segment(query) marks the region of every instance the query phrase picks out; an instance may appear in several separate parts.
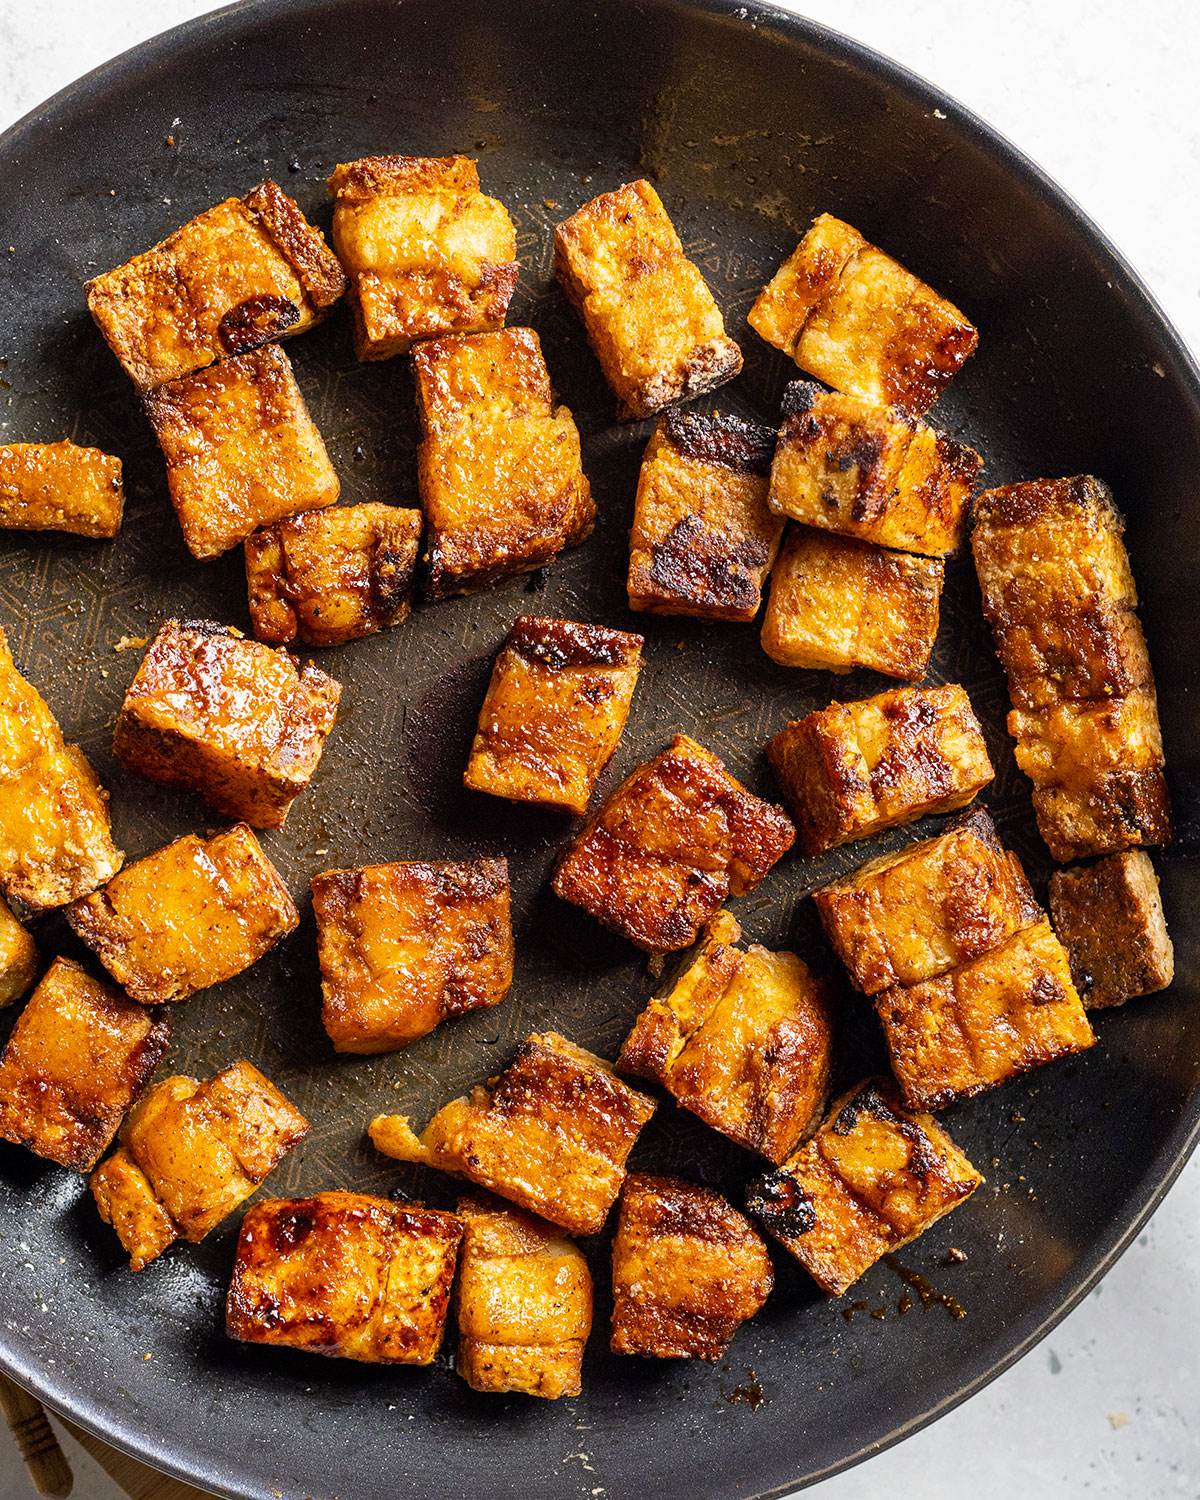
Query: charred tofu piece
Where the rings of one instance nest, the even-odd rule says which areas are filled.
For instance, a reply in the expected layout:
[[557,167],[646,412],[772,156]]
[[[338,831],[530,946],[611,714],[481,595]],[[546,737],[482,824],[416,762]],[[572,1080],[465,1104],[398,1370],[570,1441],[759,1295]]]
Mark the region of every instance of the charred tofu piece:
[[610,929],[654,954],[688,947],[729,896],[740,896],[754,889],[794,841],[794,829],[782,810],[752,794],[726,770],[719,758],[685,735],[676,735],[667,749],[629,775],[590,818],[560,862],[552,884],[557,895],[583,908]]
[[839,1098],[814,1138],[777,1171],[768,1172],[748,1189],[747,1209],[765,1230],[785,1246],[830,1296],[839,1297],[881,1257],[911,1242],[972,1194],[984,1179],[930,1116],[905,1111],[891,1082],[869,1079]]
[[309,1131],[309,1123],[275,1086],[252,1064],[240,1060],[203,1083],[187,1076],[172,1076],[158,1083],[139,1102],[122,1126],[118,1148],[92,1176],[91,1186],[101,1217],[113,1226],[136,1271],[142,1269],[178,1237],[196,1244],[250,1196]]
[[1049,905],[1055,929],[1068,953],[1073,980],[1086,1009],[1121,1005],[1128,999],[1163,990],[1174,978],[1173,946],[1167,931],[1157,876],[1149,855],[1142,850],[1126,850],[1110,856],[1088,867],[1056,871],[1049,879]]
[[64,441],[50,444],[19,443],[0,447],[0,528],[63,531],[95,539],[113,538],[120,530],[124,502],[121,461],[96,449]]
[[408,352],[415,341],[437,335],[491,331],[502,327],[518,275],[515,228],[503,204],[481,193],[476,162],[461,156],[442,158],[377,156],[339,165],[327,182],[335,203],[332,234],[335,249],[350,278],[350,298],[354,312],[356,354],[360,360],[378,360]]
[[766,751],[797,825],[800,849],[810,856],[935,813],[948,813],[967,805],[995,776],[980,727],[964,688],[953,685],[896,689],[856,703],[836,703],[791,723],[769,741]]
[[494,795],[583,815],[599,776],[612,758],[625,725],[640,670],[643,639],[640,635],[560,619],[520,616],[514,624],[494,666],[464,778],[466,787]]
[[770,593],[761,633],[763,648],[774,661],[789,667],[820,668],[843,673],[860,666],[903,679],[920,680],[926,673],[937,632],[944,567],[943,561],[890,551],[862,541],[803,526],[791,527],[772,571]]
[[742,367],[741,350],[726,334],[721,313],[697,267],[688,259],[664,206],[651,184],[641,179],[594,198],[557,227],[555,238],[556,274],[584,322],[587,337],[619,402],[619,417],[637,419],[652,416],[662,408],[709,392],[736,376]]
[[74,903],[66,912],[68,922],[133,999],[145,1004],[177,1001],[245,971],[298,925],[298,914],[284,883],[249,828],[240,823],[205,840],[190,834],[121,870],[103,889]]
[[802,370],[840,391],[884,405],[896,405],[919,417],[942,393],[978,344],[978,332],[958,309],[847,224],[822,214],[756,301],[747,320],[766,341],[792,357]]
[[168,621],[159,629],[127,693],[115,728],[114,752],[128,766],[160,784],[185,786],[200,794],[213,809],[258,828],[282,828],[292,801],[304,790],[315,771],[336,715],[342,686],[310,663],[300,673],[293,658],[209,621]]
[[421,511],[377,503],[365,503],[315,511],[283,521],[245,538],[244,548],[250,613],[256,638],[276,644],[288,644],[298,637],[311,646],[340,645],[401,623],[409,615],[422,527]]
[[582,1358],[592,1321],[593,1282],[584,1254],[557,1228],[489,1195],[476,1193],[458,1200],[457,1212],[464,1225],[457,1294],[459,1336],[456,1369],[474,1390],[492,1393],[518,1393],[550,1399],[580,1395]]
[[320,233],[307,222],[298,206],[272,181],[263,181],[242,199],[228,199],[190,221],[154,248],[85,284],[89,312],[119,361],[140,389],[148,390],[268,342],[302,332],[328,314],[345,290],[345,275]]
[[147,1084],[168,1046],[168,1024],[131,1000],[95,980],[74,962],[58,957],[41,980],[17,1020],[0,1061],[0,1137],[26,1147],[46,1159],[81,1172],[89,1172],[111,1142],[127,1110]]
[[581,465],[579,434],[569,409],[556,405],[537,334],[526,327],[425,341],[412,351],[418,410],[423,436],[418,458],[419,489],[429,530],[427,589],[434,598],[485,588],[503,577],[544,566],[565,547],[577,545],[592,531],[596,510]]
[[323,1023],[337,1051],[367,1054],[396,1050],[427,1034],[444,1018],[502,1002],[512,984],[513,947],[507,862],[503,858],[460,862],[407,862],[325,871],[311,881],[324,995]]
[[0,1007],[10,1004],[23,995],[32,986],[37,970],[37,951],[34,939],[16,918],[6,902],[0,897]]
[[124,854],[113,844],[107,796],[79,747],[65,744],[59,725],[36,689],[16,669],[4,633],[0,628],[0,893],[24,915],[41,912],[64,904],[98,887],[120,868]]
[[740,925],[723,911],[706,926],[699,949],[642,1012],[626,1040],[617,1063],[617,1069],[656,1081],[711,1127],[778,1164],[814,1129],[828,1099],[832,1041],[832,1015],[830,987],[791,952],[772,952],[758,945],[739,950]]
[[418,1139],[404,1116],[378,1116],[370,1123],[371,1140],[383,1154],[461,1175],[574,1234],[598,1233],[624,1182],[626,1160],[640,1132],[655,1110],[654,1101],[617,1079],[610,1064],[553,1032],[527,1037],[504,1073],[441,1108]]
[[320,435],[312,421],[285,352],[270,345],[167,384],[145,395],[145,407],[166,461],[169,492],[189,550],[200,559],[212,558],[243,542],[255,530],[299,513],[333,505],[341,489]]
[[628,597],[631,610],[750,622],[759,609],[763,584],[778,551],[784,523],[774,516],[766,504],[775,434],[728,414],[669,410],[659,420],[642,462],[631,534]]

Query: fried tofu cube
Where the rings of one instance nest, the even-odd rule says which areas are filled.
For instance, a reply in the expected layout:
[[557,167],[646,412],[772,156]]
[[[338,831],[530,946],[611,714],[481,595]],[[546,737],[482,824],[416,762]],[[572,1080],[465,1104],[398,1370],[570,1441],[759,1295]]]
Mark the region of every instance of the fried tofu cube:
[[810,856],[935,813],[949,813],[967,804],[995,777],[981,729],[964,688],[952,685],[897,689],[851,704],[835,702],[776,733],[766,750],[797,826],[800,849]]
[[773,1269],[764,1244],[749,1222],[716,1191],[676,1177],[632,1172],[626,1182],[612,1254],[613,1305],[610,1347],[614,1353],[659,1358],[696,1358],[716,1362],[723,1357],[740,1325],[760,1311],[773,1286]]
[[0,1137],[24,1146],[46,1159],[81,1172],[89,1172],[111,1142],[127,1110],[151,1078],[168,1045],[168,1023],[93,978],[72,961],[58,957],[41,980],[17,1020],[0,1060]]
[[583,1351],[592,1325],[593,1283],[586,1259],[573,1242],[557,1228],[485,1193],[459,1199],[456,1210],[464,1225],[457,1294],[459,1336],[456,1369],[474,1390],[493,1393],[519,1393],[551,1399],[580,1395]]
[[313,511],[278,523],[246,538],[244,547],[250,614],[257,639],[286,645],[298,637],[311,646],[340,645],[401,623],[409,615],[422,527],[421,511],[377,503],[365,503]]
[[1049,880],[1049,905],[1055,929],[1068,953],[1073,980],[1086,1009],[1122,1005],[1126,1000],[1165,989],[1174,979],[1173,946],[1166,927],[1157,875],[1149,856],[1142,850],[1127,850],[1111,855],[1088,867],[1054,871]]
[[635,769],[594,813],[563,856],[553,880],[553,891],[651,954],[688,948],[729,896],[740,896],[754,889],[794,841],[794,829],[781,809],[755,796],[730,775],[719,758],[687,736],[677,735],[661,754]]
[[383,1154],[457,1173],[576,1235],[598,1233],[624,1182],[626,1160],[642,1128],[654,1112],[654,1101],[620,1081],[608,1063],[555,1033],[533,1034],[521,1044],[510,1066],[499,1077],[442,1107],[418,1138],[404,1116],[377,1116],[370,1124],[370,1139]]
[[50,444],[20,443],[0,447],[0,528],[61,531],[96,539],[116,537],[121,525],[124,501],[121,460],[95,449],[64,441]]
[[930,1116],[905,1111],[891,1082],[867,1079],[837,1100],[816,1135],[779,1170],[768,1172],[749,1188],[747,1209],[763,1228],[787,1248],[830,1296],[839,1297],[881,1257],[911,1242],[971,1195],[984,1179]]
[[791,527],[772,571],[770,593],[761,633],[763,648],[772,659],[784,666],[825,669],[843,673],[861,666],[902,679],[919,680],[926,674],[937,632],[944,562],[886,550],[869,543],[804,526]]
[[916,417],[924,413],[942,393],[978,344],[978,332],[958,309],[847,224],[822,214],[753,305],[747,321],[765,340],[792,357],[802,370],[840,391],[881,404],[900,406]]
[[518,276],[515,229],[504,204],[481,193],[476,162],[461,156],[442,158],[377,156],[339,165],[327,182],[335,203],[332,236],[335,249],[350,278],[350,299],[354,312],[356,354],[360,360],[378,360],[408,352],[415,341],[437,335],[490,331],[501,328]]
[[831,988],[791,952],[772,952],[756,944],[743,951],[736,946],[742,929],[731,915],[721,911],[705,928],[699,948],[638,1017],[618,1058],[617,1069],[656,1081],[706,1124],[779,1164],[814,1127],[827,1102],[832,1052]]
[[157,246],[85,284],[89,312],[117,358],[140,389],[148,390],[264,344],[303,331],[327,315],[345,291],[345,275],[320,233],[307,222],[297,204],[268,179],[241,199],[228,199],[190,221]]
[[300,673],[288,653],[245,639],[213,621],[168,621],[157,632],[125,697],[114,734],[114,752],[130,768],[161,784],[186,786],[200,794],[213,809],[258,828],[282,828],[293,800],[305,789],[317,767],[342,694],[340,685],[309,662]]
[[245,971],[298,925],[298,912],[281,878],[247,825],[239,824],[205,840],[190,834],[127,866],[103,888],[66,909],[67,921],[132,998],[146,1005],[177,1001]]
[[590,343],[619,402],[618,417],[638,419],[651,416],[667,405],[686,401],[717,388],[738,374],[743,363],[740,348],[726,335],[722,315],[697,267],[689,259],[658,195],[649,182],[638,180],[596,197],[557,227],[555,235],[555,273],[582,319]]
[[520,616],[514,624],[495,663],[480,714],[464,781],[469,789],[583,815],[598,778],[611,760],[623,731],[641,667],[642,636],[562,619]]
[[487,859],[461,862],[407,862],[325,871],[311,881],[324,997],[323,1023],[337,1051],[367,1054],[396,1050],[427,1034],[445,1018],[502,1002],[512,984],[513,945],[507,860]]
[[6,902],[0,897],[0,1007],[10,1004],[20,997],[32,986],[37,970],[37,949],[33,938],[17,919]]

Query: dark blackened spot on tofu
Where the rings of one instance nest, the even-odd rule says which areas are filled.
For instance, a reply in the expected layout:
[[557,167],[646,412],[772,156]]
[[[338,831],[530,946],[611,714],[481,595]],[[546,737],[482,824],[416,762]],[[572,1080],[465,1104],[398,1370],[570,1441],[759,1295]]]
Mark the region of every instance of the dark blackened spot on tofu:
[[384,550],[376,555],[374,567],[371,578],[371,590],[377,609],[385,615],[392,615],[402,607],[411,592],[416,565],[416,547],[409,553],[402,553],[391,550]]
[[810,1197],[793,1177],[783,1171],[775,1170],[766,1173],[749,1186],[746,1204],[747,1210],[772,1234],[784,1240],[794,1239],[812,1230],[818,1221],[815,1206]]
[[741,610],[756,610],[760,596],[759,585],[750,575],[752,570],[764,567],[770,558],[766,545],[755,539],[745,539],[739,542],[707,529],[699,516],[689,515],[680,519],[667,535],[651,549],[650,579],[655,586],[674,597],[695,603]]
[[290,299],[268,294],[259,294],[246,299],[229,310],[222,318],[218,327],[218,335],[222,345],[230,355],[238,355],[256,348],[279,336],[299,321],[300,309]]
[[811,412],[817,401],[824,393],[821,387],[812,382],[800,381],[793,381],[786,388],[783,394],[781,406],[781,417],[786,422],[789,418],[806,415]]
[[673,408],[661,418],[661,433],[679,454],[699,462],[719,465],[735,472],[765,476],[769,474],[776,444],[776,434],[770,429],[750,423],[730,414],[720,413],[707,415]]
[[267,1233],[273,1251],[277,1254],[289,1253],[305,1241],[316,1227],[316,1213],[312,1207],[300,1206],[282,1213],[269,1222]]
[[1030,1004],[1036,1006],[1063,1002],[1068,998],[1061,985],[1048,972],[1037,976],[1031,985],[1028,994]]
[[506,644],[507,648],[528,659],[538,661],[557,671],[571,667],[628,666],[637,658],[643,643],[642,636],[597,626],[558,619],[522,616],[514,623]]

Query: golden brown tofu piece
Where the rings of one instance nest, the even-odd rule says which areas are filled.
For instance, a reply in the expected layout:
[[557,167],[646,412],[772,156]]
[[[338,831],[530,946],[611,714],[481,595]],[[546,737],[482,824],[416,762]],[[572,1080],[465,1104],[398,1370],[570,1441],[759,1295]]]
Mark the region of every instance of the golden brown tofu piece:
[[638,180],[596,197],[557,227],[555,235],[555,273],[581,317],[590,343],[619,402],[619,418],[645,418],[665,407],[709,392],[736,376],[742,367],[741,350],[725,333],[722,315],[697,267],[689,260],[661,200],[649,182]]
[[831,988],[791,952],[772,952],[758,945],[739,950],[740,926],[730,914],[721,912],[705,927],[700,947],[640,1014],[617,1059],[617,1069],[656,1081],[708,1125],[779,1164],[814,1127],[828,1100],[832,1042]]
[[803,526],[792,526],[772,571],[770,593],[761,633],[763,649],[780,665],[845,672],[860,666],[905,679],[920,680],[926,673],[937,632],[944,565],[941,560],[889,551],[866,542]]
[[0,893],[24,915],[60,906],[98,887],[120,868],[124,855],[112,842],[107,796],[79,747],[65,744],[58,724],[37,690],[16,670],[4,632],[0,628]]
[[611,760],[623,731],[641,667],[642,636],[588,624],[552,618],[520,616],[514,624],[494,665],[463,782],[470,789],[583,815],[598,778]]
[[332,232],[334,247],[350,278],[350,299],[355,315],[355,350],[359,360],[378,360],[408,352],[415,341],[442,334],[483,332],[501,328],[518,276],[515,229],[504,204],[481,193],[476,162],[464,157],[373,156],[337,166],[327,183],[335,204]]
[[730,775],[719,758],[685,735],[676,735],[666,750],[633,771],[594,813],[562,858],[552,884],[557,895],[583,908],[603,924],[651,953],[687,948],[728,897],[751,892],[794,841],[794,829],[781,809],[755,796]]
[[995,777],[979,724],[963,687],[951,685],[897,689],[849,705],[835,702],[776,733],[766,750],[797,826],[800,849],[810,856],[931,814],[951,812],[967,804]]
[[0,1006],[11,1004],[31,987],[36,976],[38,961],[36,945],[33,938],[16,918],[6,902],[0,897]]
[[328,314],[345,290],[345,275],[320,233],[307,222],[297,204],[268,179],[241,199],[228,199],[190,221],[157,246],[85,284],[88,307],[106,341],[135,383],[145,391],[276,339],[300,333]]
[[146,1085],[168,1047],[168,1024],[131,1000],[95,980],[72,961],[58,957],[41,980],[17,1020],[0,1060],[0,1137],[25,1146],[42,1157],[81,1172],[89,1172],[111,1142],[126,1111]]
[[1167,932],[1158,879],[1149,855],[1142,850],[1127,850],[1111,855],[1088,867],[1054,871],[1049,880],[1049,905],[1055,929],[1068,953],[1073,980],[1086,1009],[1122,1005],[1126,1000],[1165,989],[1174,978],[1173,944]]
[[583,541],[594,527],[595,507],[581,464],[579,434],[569,409],[556,405],[537,334],[526,327],[425,341],[414,349],[412,358],[423,439],[417,456],[420,491],[429,533],[427,590],[434,597],[473,591],[509,575],[543,567],[563,549]]
[[441,1108],[418,1139],[404,1116],[377,1116],[371,1123],[370,1136],[377,1149],[400,1160],[417,1162],[465,1177],[574,1234],[598,1233],[624,1182],[626,1160],[640,1132],[655,1110],[655,1102],[617,1079],[610,1064],[555,1033],[530,1035],[519,1047],[512,1063],[502,1074]]
[[671,410],[661,416],[645,453],[639,479],[630,544],[630,562],[627,587],[631,610],[749,622],[759,609],[763,584],[777,553],[784,523],[774,516],[766,504],[775,434],[729,414]]
[[0,447],[0,528],[62,531],[96,539],[114,538],[120,530],[124,501],[121,460],[95,449],[64,441],[50,444],[20,443]]
[[446,1017],[497,1004],[508,994],[513,975],[513,945],[507,860],[490,859],[460,862],[405,862],[322,872],[311,879],[324,998],[323,1023],[337,1051],[366,1054],[396,1050],[425,1035]]
[[298,638],[313,646],[339,645],[401,623],[409,614],[422,527],[422,512],[374,502],[312,511],[247,536],[244,546],[250,614],[257,639],[285,645]]
[[592,1321],[593,1283],[585,1257],[559,1229],[485,1193],[459,1199],[456,1210],[464,1225],[457,1294],[459,1340],[456,1369],[474,1390],[493,1393],[515,1392],[550,1399],[580,1395],[582,1358]]
[[959,310],[847,224],[822,214],[753,305],[747,321],[765,340],[792,357],[802,370],[840,391],[884,405],[896,405],[919,417],[934,403],[978,345],[978,332]]
[[258,828],[282,828],[293,799],[303,791],[316,770],[342,694],[340,685],[309,662],[301,672],[287,653],[244,638],[213,621],[164,622],[150,646],[127,693],[114,730],[114,752],[127,766],[161,784],[186,786],[200,794],[212,808]]
[[238,824],[205,840],[190,834],[127,866],[100,890],[68,907],[66,919],[133,999],[145,1004],[178,1001],[245,971],[298,925],[298,912],[281,878],[246,824]]

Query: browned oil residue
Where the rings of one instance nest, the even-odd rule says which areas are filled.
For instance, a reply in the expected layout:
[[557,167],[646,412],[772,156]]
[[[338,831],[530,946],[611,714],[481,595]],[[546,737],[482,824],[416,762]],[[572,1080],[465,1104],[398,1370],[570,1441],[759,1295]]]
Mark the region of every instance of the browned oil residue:
[[734,1387],[732,1391],[722,1389],[721,1393],[726,1402],[731,1405],[742,1403],[747,1404],[755,1411],[768,1400],[755,1373],[751,1368],[747,1382]]
[[923,1275],[904,1266],[896,1256],[888,1254],[885,1258],[886,1263],[909,1286],[918,1294],[924,1311],[935,1305],[942,1305],[953,1319],[960,1319],[966,1316],[965,1309],[950,1295],[936,1290]]

